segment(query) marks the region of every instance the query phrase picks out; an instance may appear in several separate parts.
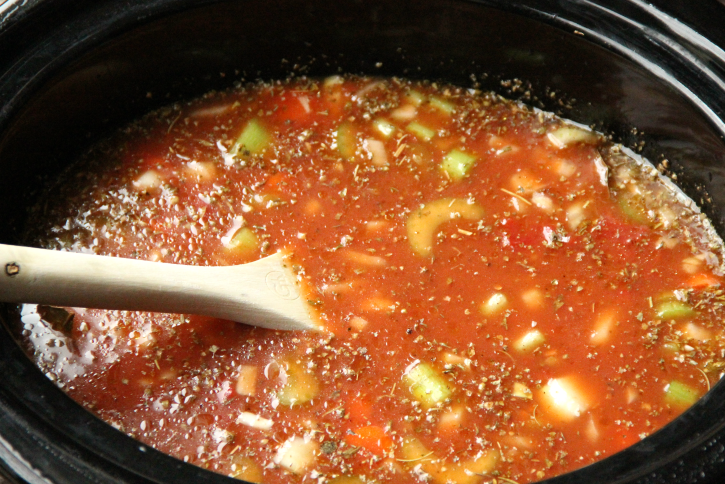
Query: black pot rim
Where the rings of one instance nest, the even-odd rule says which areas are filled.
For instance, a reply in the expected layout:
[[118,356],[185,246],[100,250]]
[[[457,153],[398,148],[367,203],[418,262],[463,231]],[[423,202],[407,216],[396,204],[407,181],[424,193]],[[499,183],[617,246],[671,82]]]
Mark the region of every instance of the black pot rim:
[[[46,475],[64,479],[74,474],[91,482],[233,482],[224,477],[168,457],[126,436],[85,412],[77,413],[78,406],[36,369],[7,333],[0,340],[0,370],[23,375],[23,387],[0,383],[0,458],[8,475],[31,483],[46,482]],[[533,0],[523,3],[488,0],[463,0],[474,4],[501,9],[536,20],[582,38],[632,62],[661,80],[697,108],[711,124],[721,139],[725,139],[725,52],[699,32],[643,0],[568,0]],[[190,8],[211,4],[214,0],[158,0],[129,4],[107,0],[78,2],[72,7],[60,0],[34,0],[0,18],[0,64],[0,133],[4,130],[18,111],[56,71],[103,42],[137,25]],[[672,472],[689,473],[680,465],[687,460],[703,462],[685,482],[696,482],[698,474],[722,470],[702,456],[703,449],[714,449],[725,435],[725,384],[720,382],[702,399],[678,419],[645,440],[613,456],[579,470],[545,481],[550,484],[605,482],[615,483],[666,482]],[[39,18],[46,18],[45,26],[55,25],[44,32],[26,28]],[[24,46],[32,36],[39,38]]]

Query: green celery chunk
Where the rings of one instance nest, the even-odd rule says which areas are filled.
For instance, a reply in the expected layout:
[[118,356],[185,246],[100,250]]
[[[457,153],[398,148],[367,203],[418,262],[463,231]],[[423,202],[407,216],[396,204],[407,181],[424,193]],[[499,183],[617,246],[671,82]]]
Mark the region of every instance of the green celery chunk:
[[227,245],[227,249],[239,253],[251,253],[257,250],[259,245],[257,236],[253,230],[247,227],[243,227],[236,232]]
[[441,164],[441,168],[445,171],[452,180],[457,181],[466,176],[476,161],[476,157],[455,149],[446,155]]
[[433,367],[426,363],[419,363],[411,369],[403,377],[404,383],[408,386],[413,397],[421,403],[426,408],[432,407],[447,400],[452,394],[452,389],[450,383],[440,375]]
[[415,136],[424,141],[428,141],[434,137],[436,133],[433,129],[427,127],[421,124],[416,121],[412,121],[406,128],[406,130],[414,134]]
[[659,318],[667,320],[687,318],[695,315],[696,313],[692,307],[686,303],[676,300],[667,299],[658,303],[656,307],[656,313]]
[[347,122],[344,122],[338,127],[336,136],[337,146],[339,152],[342,157],[349,160],[354,157],[356,150],[356,134],[353,125]]
[[444,113],[448,114],[452,114],[455,109],[454,105],[440,98],[436,97],[432,97],[429,101],[430,105],[436,109]]
[[271,138],[269,132],[262,126],[258,120],[252,119],[247,124],[232,147],[231,152],[233,155],[240,154],[251,154],[258,153],[264,149],[268,144]]
[[625,193],[620,193],[617,197],[617,203],[625,216],[632,221],[641,224],[648,224],[649,220],[646,214],[646,208],[640,197]]
[[674,379],[666,388],[664,398],[666,403],[680,407],[688,407],[693,405],[700,397],[698,391],[688,385]]
[[312,373],[308,373],[302,366],[296,363],[292,363],[286,370],[286,382],[276,395],[280,404],[287,406],[301,405],[311,401],[319,395],[319,383],[316,377]]

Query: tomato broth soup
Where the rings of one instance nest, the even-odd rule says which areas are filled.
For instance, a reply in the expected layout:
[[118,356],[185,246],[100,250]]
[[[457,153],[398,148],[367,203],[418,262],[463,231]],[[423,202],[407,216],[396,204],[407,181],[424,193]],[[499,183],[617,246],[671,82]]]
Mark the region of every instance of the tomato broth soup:
[[190,265],[228,265],[248,262],[285,249],[309,304],[317,311],[325,332],[278,332],[207,317],[23,305],[18,329],[29,353],[48,377],[87,409],[125,433],[181,460],[245,480],[263,483],[453,483],[532,482],[580,468],[639,441],[681,414],[721,378],[725,353],[723,328],[722,243],[698,209],[651,165],[594,132],[489,93],[426,82],[354,77],[252,83],[153,112],[95,146],[37,206],[28,231],[28,243],[47,248]]

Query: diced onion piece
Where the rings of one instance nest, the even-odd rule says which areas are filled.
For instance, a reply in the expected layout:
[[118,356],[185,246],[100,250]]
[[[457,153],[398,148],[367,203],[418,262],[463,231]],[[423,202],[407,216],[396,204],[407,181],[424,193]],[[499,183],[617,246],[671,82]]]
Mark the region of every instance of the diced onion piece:
[[529,399],[533,399],[533,395],[531,391],[527,386],[520,382],[515,382],[513,388],[512,395],[519,398]]
[[586,220],[586,215],[585,208],[586,202],[580,201],[581,202],[576,202],[570,205],[566,208],[566,220],[568,225],[571,230],[576,230],[583,221]]
[[504,435],[506,436],[501,436],[499,440],[512,450],[515,450],[512,448],[527,450],[533,450],[535,446],[533,438],[522,435]]
[[396,129],[394,125],[382,119],[377,119],[373,121],[373,126],[377,132],[381,134],[386,139],[390,137],[394,133]]
[[441,224],[460,218],[471,220],[479,220],[483,215],[483,209],[478,205],[463,199],[444,198],[427,203],[421,208],[410,214],[407,220],[406,225],[408,240],[414,252],[421,256],[430,256],[433,252],[433,239]]
[[247,124],[235,142],[230,151],[233,155],[240,154],[255,154],[261,152],[269,144],[271,137],[269,133],[263,125],[256,119],[252,119]]
[[231,456],[232,468],[231,477],[250,482],[262,482],[264,476],[262,467],[250,458],[239,454],[235,454]]
[[455,106],[447,101],[441,98],[437,97],[431,97],[429,101],[430,105],[439,111],[449,115],[455,111]]
[[300,405],[312,401],[319,393],[319,384],[315,375],[309,372],[299,364],[295,362],[291,362],[286,369],[286,381],[283,386],[277,394],[278,399],[280,404],[287,406]]
[[220,104],[222,105],[210,106],[196,109],[189,113],[189,118],[202,117],[208,117],[217,116],[223,114],[231,108],[233,104]]
[[366,151],[371,154],[372,163],[376,166],[388,166],[388,159],[387,154],[384,143],[382,141],[369,138],[369,139],[364,140],[363,146]]
[[354,250],[346,249],[344,253],[345,257],[351,261],[361,266],[372,267],[384,267],[388,265],[387,259],[383,257],[377,256]]
[[561,159],[556,159],[552,161],[551,168],[559,175],[568,178],[574,175],[577,170],[577,166],[573,163],[567,160]]
[[403,381],[408,387],[413,397],[421,403],[426,408],[433,407],[447,400],[453,393],[452,385],[444,378],[430,365],[424,362],[417,364],[408,370],[403,376]]
[[342,157],[348,160],[352,159],[355,155],[357,147],[356,146],[356,132],[354,126],[348,122],[344,122],[338,127],[336,136],[337,148]]
[[518,351],[522,353],[527,353],[532,351],[543,344],[546,339],[542,332],[536,329],[534,329],[525,333],[524,335],[514,342],[514,348]]
[[237,394],[247,396],[252,396],[256,394],[256,388],[258,369],[256,366],[250,365],[240,365],[239,372],[235,388]]
[[592,442],[596,442],[599,440],[600,434],[598,427],[593,418],[590,418],[587,423],[584,429],[584,433],[587,438]]
[[349,293],[353,291],[356,284],[355,280],[347,282],[340,282],[328,284],[324,284],[321,288],[322,293],[327,294],[333,293],[334,294],[340,294]]
[[414,119],[417,113],[416,106],[411,104],[407,104],[396,109],[391,112],[390,115],[393,119],[400,121],[408,121]]
[[627,387],[626,391],[627,403],[630,404],[637,400],[639,396],[638,390],[637,389],[630,386],[631,387]]
[[217,169],[215,164],[211,162],[199,162],[193,161],[186,164],[185,171],[189,174],[195,177],[198,181],[205,182],[214,181],[217,177]]
[[703,262],[702,259],[696,256],[691,256],[683,259],[682,263],[682,267],[685,272],[689,274],[694,274],[698,272],[702,269]]
[[344,80],[343,80],[342,76],[334,75],[333,76],[329,76],[324,79],[323,84],[324,87],[327,88],[335,87],[343,84]]
[[382,220],[375,220],[366,222],[365,226],[368,233],[378,233],[390,227],[390,223],[386,221]]
[[587,131],[581,128],[570,126],[564,126],[553,131],[547,134],[547,137],[553,145],[560,149],[575,143],[593,143],[597,140],[597,136],[593,132]]
[[471,360],[462,356],[449,352],[444,352],[442,355],[442,361],[448,365],[457,366],[466,370],[470,372],[471,366]]
[[387,312],[391,311],[395,309],[396,305],[395,301],[387,297],[376,295],[371,297],[364,301],[361,307],[364,311],[373,312]]
[[702,342],[706,342],[712,338],[712,332],[709,330],[695,323],[690,322],[683,326],[683,332],[688,338],[696,340]]
[[536,177],[526,170],[523,170],[513,174],[510,180],[510,185],[514,193],[521,195],[529,194],[542,188],[543,188],[543,184]]
[[147,190],[154,188],[158,188],[161,184],[163,180],[161,176],[157,171],[153,170],[148,170],[135,180],[131,183],[135,188],[142,191]]
[[678,220],[678,215],[670,207],[666,206],[662,206],[657,209],[658,219],[663,225],[665,229],[669,228]]
[[304,109],[305,113],[309,114],[311,111],[310,105],[310,101],[308,97],[304,95],[300,95],[296,97]]
[[416,121],[413,121],[407,125],[406,130],[413,134],[419,139],[423,141],[428,141],[434,137],[436,133],[432,128],[427,127]]
[[543,307],[544,297],[543,293],[540,289],[534,288],[522,292],[521,298],[525,305],[530,309],[537,309]]
[[321,201],[314,199],[308,201],[305,205],[304,210],[307,215],[314,215],[319,214],[322,210],[322,206]]
[[456,149],[454,149],[445,156],[441,164],[441,169],[447,174],[449,178],[455,181],[461,180],[463,178],[469,173],[476,161],[476,157]]
[[248,412],[241,412],[236,421],[237,424],[241,424],[250,427],[260,430],[268,430],[272,428],[274,422],[272,420],[264,418],[256,414]]
[[665,386],[665,393],[664,400],[667,404],[681,408],[686,408],[696,403],[700,396],[698,391],[694,388],[677,380],[674,380]]
[[598,314],[594,324],[593,330],[590,336],[590,344],[597,346],[605,344],[611,339],[617,324],[617,312],[614,310],[605,310]]
[[464,405],[456,405],[441,414],[438,420],[438,431],[447,434],[451,434],[461,429],[463,425],[464,417],[466,411]]
[[562,420],[571,420],[578,417],[589,408],[589,403],[585,396],[585,392],[581,389],[579,384],[571,377],[550,379],[547,383],[538,393],[538,399],[542,408],[547,415]]
[[601,184],[606,187],[608,186],[608,179],[609,169],[601,156],[597,155],[594,159],[595,168],[600,179]]
[[492,316],[498,314],[504,310],[508,305],[508,300],[506,296],[502,293],[494,293],[489,299],[482,303],[480,307],[481,313],[486,316]]
[[501,150],[511,145],[509,141],[505,139],[495,135],[491,135],[488,139],[488,145],[492,148],[497,150]]
[[356,317],[351,318],[350,322],[349,323],[351,327],[359,331],[363,330],[369,323],[367,320],[361,317],[356,316]]
[[274,463],[296,474],[300,474],[315,461],[318,453],[318,445],[314,440],[296,436],[294,436],[283,443],[279,448],[273,460]]
[[552,199],[546,195],[540,192],[536,192],[531,195],[531,200],[533,204],[548,213],[552,212],[554,209],[554,203]]

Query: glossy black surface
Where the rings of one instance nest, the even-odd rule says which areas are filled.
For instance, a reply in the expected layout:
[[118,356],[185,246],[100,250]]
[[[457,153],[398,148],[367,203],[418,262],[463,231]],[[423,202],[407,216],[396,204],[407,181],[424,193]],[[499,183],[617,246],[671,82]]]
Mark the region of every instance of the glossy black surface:
[[[277,78],[292,74],[322,76],[338,71],[435,79],[493,90],[601,129],[655,161],[668,158],[685,190],[704,206],[722,234],[725,227],[725,56],[718,46],[725,34],[719,31],[706,37],[689,28],[714,29],[723,6],[707,2],[701,14],[685,18],[686,4],[663,2],[661,11],[642,1],[531,0],[527,2],[438,0],[305,2],[255,0],[219,3],[184,0],[154,0],[138,4],[111,0],[82,1],[40,0],[0,20],[0,226],[0,242],[16,242],[25,222],[24,214],[40,184],[51,179],[87,145],[110,130],[152,108],[228,85],[238,79]],[[58,483],[107,482],[234,482],[160,454],[119,433],[82,410],[33,367],[6,331],[0,329],[0,453],[8,473],[39,483],[42,476]],[[611,459],[550,481],[558,483],[665,483],[724,482],[725,386],[719,385],[699,403],[666,429]]]

